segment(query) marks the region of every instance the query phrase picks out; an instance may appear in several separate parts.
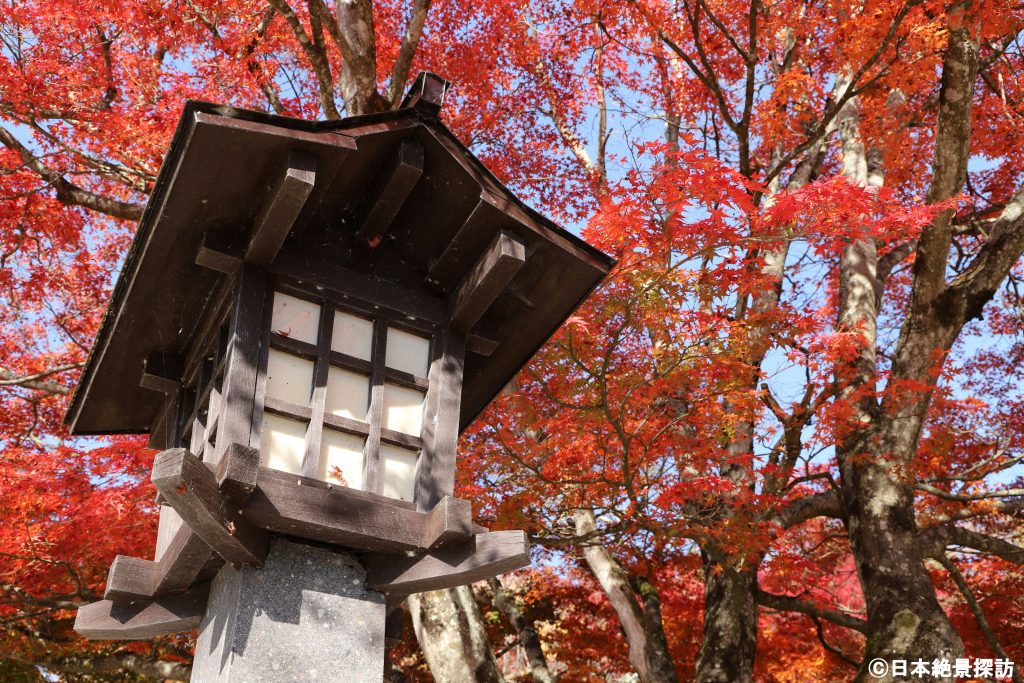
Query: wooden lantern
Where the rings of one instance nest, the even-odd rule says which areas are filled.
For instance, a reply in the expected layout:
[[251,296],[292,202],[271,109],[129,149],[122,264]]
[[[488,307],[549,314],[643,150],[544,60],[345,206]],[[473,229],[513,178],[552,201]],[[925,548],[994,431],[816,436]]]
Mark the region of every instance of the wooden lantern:
[[400,110],[318,124],[196,102],[187,103],[66,419],[74,434],[150,433],[150,445],[161,450],[152,470],[162,507],[154,560],[118,556],[111,567],[104,600],[80,609],[75,629],[92,638],[142,638],[194,628],[204,611],[206,584],[222,564],[260,565],[270,534],[285,534],[363,552],[369,586],[393,596],[467,583],[528,564],[528,546],[523,532],[488,532],[472,523],[470,504],[453,497],[458,435],[609,271],[612,260],[519,202],[440,122],[438,114],[448,83],[421,73]]

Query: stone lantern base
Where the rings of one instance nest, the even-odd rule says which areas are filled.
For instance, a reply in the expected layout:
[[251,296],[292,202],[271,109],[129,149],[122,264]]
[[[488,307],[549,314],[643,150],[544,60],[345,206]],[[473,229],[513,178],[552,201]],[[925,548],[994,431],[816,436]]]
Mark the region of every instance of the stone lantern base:
[[206,613],[200,626],[191,681],[195,683],[237,683],[287,681],[381,681],[384,669],[385,595],[365,588],[366,571],[353,554],[274,538],[263,568],[223,568],[213,582]]

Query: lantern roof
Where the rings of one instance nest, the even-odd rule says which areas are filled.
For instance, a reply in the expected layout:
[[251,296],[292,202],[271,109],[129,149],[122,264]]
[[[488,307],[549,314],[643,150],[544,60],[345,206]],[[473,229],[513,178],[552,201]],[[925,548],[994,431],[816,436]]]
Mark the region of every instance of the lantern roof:
[[[527,206],[501,184],[437,117],[445,87],[421,75],[419,87],[398,110],[331,121],[313,122],[195,101],[186,104],[65,419],[73,434],[149,433],[165,396],[140,385],[145,359],[156,352],[185,355],[197,338],[199,321],[226,276],[197,263],[197,253],[208,244],[239,245],[249,239],[278,177],[299,158],[315,166],[315,182],[279,250],[270,256],[321,264],[309,272],[310,285],[350,271],[447,303],[501,231],[525,245],[525,262],[468,331],[483,349],[466,355],[459,431],[467,426],[608,273],[614,260]],[[409,165],[419,171],[403,174]]]

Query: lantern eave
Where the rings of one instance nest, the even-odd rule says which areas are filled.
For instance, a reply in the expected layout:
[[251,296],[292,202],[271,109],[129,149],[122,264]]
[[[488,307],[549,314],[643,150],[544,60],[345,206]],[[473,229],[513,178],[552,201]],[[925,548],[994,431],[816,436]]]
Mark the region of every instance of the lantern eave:
[[[394,281],[444,302],[500,230],[514,231],[526,244],[531,256],[516,281],[514,296],[501,297],[481,319],[473,332],[493,345],[490,355],[476,354],[467,359],[460,423],[463,430],[610,270],[613,260],[527,206],[491,175],[431,111],[416,107],[329,122],[310,122],[198,102],[187,103],[113,293],[110,304],[65,418],[73,435],[147,433],[154,429],[164,396],[140,384],[145,359],[155,353],[185,354],[198,333],[197,322],[216,296],[225,276],[195,263],[205,241],[236,242],[247,235],[276,176],[296,152],[316,161],[317,182],[281,250],[281,258],[301,259],[325,247],[343,265],[368,277]],[[374,248],[355,239],[366,212],[360,198],[387,190],[382,175],[404,140],[414,140],[424,149],[425,165],[422,178],[399,209],[381,246]]]

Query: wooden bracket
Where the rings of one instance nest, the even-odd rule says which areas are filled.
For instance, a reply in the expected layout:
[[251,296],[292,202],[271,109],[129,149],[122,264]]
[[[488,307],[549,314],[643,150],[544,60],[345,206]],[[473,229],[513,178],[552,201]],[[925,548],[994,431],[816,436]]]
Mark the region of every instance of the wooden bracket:
[[474,534],[474,525],[472,519],[472,507],[469,501],[445,495],[427,515],[423,546],[432,549],[454,544],[466,540]]
[[145,388],[167,394],[175,393],[180,387],[183,370],[183,363],[179,355],[166,351],[159,351],[149,354],[144,362],[142,375],[139,384]]
[[209,597],[210,584],[205,582],[196,585],[183,593],[162,598],[132,602],[108,600],[96,602],[79,607],[73,629],[88,640],[139,640],[191,630],[198,627],[205,613]]
[[107,584],[103,595],[106,600],[133,600],[152,597],[159,575],[159,563],[128,556],[117,555],[112,563],[108,572]]
[[260,460],[259,450],[233,442],[222,455],[217,465],[215,474],[219,489],[233,504],[240,506],[246,502],[252,493],[256,486]]
[[468,333],[475,325],[524,264],[526,259],[526,248],[523,242],[509,232],[500,231],[449,299],[449,307],[452,326],[461,333]]
[[474,334],[469,334],[466,338],[466,351],[481,356],[490,357],[497,349],[499,345],[497,341]]
[[233,275],[242,264],[244,255],[241,248],[218,233],[207,233],[197,254],[195,260],[197,264],[205,268],[229,275]]
[[363,559],[368,573],[367,587],[386,593],[403,595],[469,584],[530,564],[529,541],[523,531],[499,531],[475,535],[464,543],[430,551],[421,556],[406,557],[391,555],[369,554]]
[[357,238],[372,248],[377,246],[422,175],[424,166],[424,151],[421,143],[414,138],[406,138],[400,143],[398,152],[379,184],[381,188],[357,233]]
[[476,244],[479,234],[493,215],[489,210],[490,204],[482,195],[474,208],[460,226],[438,257],[430,263],[428,273],[424,283],[428,286],[447,294],[454,288],[455,283],[450,275],[464,259],[472,258],[472,253],[478,253],[483,244]]
[[245,252],[244,261],[262,267],[269,266],[285,241],[315,184],[316,170],[316,158],[294,149],[290,154],[285,171],[280,175],[256,221],[253,235]]
[[177,531],[158,561],[153,561],[118,555],[109,569],[104,597],[109,600],[136,600],[162,597],[185,590],[196,581],[212,577],[224,561],[192,530],[184,523]]
[[177,531],[158,561],[158,575],[151,596],[159,597],[184,590],[207,573],[211,574],[224,563],[193,530],[183,524]]
[[265,557],[268,539],[266,534],[251,524],[234,506],[230,505],[219,489],[217,478],[203,462],[183,448],[166,450],[156,456],[151,479],[156,487],[189,528],[226,561],[237,567],[247,565],[260,565]]

